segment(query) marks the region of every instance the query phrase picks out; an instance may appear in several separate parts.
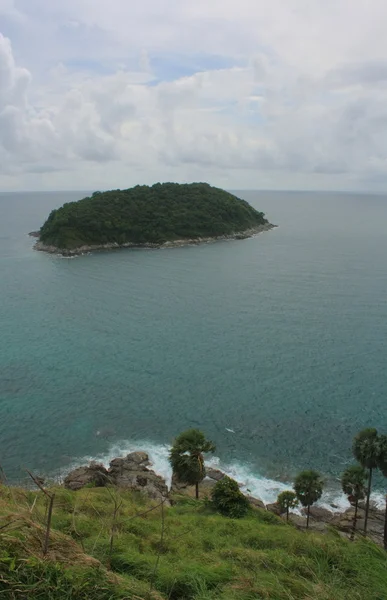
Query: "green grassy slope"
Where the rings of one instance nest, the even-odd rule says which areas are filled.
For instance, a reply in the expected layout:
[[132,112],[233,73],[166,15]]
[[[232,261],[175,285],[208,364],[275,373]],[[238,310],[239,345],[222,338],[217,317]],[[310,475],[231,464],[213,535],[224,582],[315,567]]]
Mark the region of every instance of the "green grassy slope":
[[186,184],[165,183],[149,186],[139,186],[126,190],[115,190],[94,194],[77,202],[71,202],[52,212],[40,230],[40,240],[45,244],[64,249],[72,249],[85,245],[113,243],[121,244],[128,243],[138,244],[151,243],[159,244],[166,241],[226,235],[244,231],[267,223],[263,213],[257,211],[246,202],[227,192],[204,183]]
[[[258,510],[239,520],[232,520],[214,513],[205,501],[183,499],[172,507],[165,508],[163,521],[161,509],[128,492],[119,492],[96,488],[84,489],[76,493],[61,489],[56,490],[52,532],[48,558],[41,558],[41,544],[44,532],[45,500],[42,494],[0,487],[0,543],[0,598],[58,600],[100,600],[161,598],[175,600],[257,600],[261,599],[284,600],[385,600],[387,596],[387,554],[371,542],[362,540],[352,543],[333,532],[327,535],[301,532],[268,512]],[[115,502],[121,504],[116,522],[111,555],[109,551]],[[164,521],[163,542],[161,536]]]

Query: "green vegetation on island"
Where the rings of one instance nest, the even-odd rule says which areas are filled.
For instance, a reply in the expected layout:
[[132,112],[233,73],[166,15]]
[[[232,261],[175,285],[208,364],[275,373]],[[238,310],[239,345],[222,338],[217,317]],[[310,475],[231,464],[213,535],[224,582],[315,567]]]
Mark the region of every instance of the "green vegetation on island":
[[158,245],[179,240],[191,240],[232,236],[270,227],[263,213],[256,210],[245,201],[228,192],[204,183],[181,184],[173,183],[158,183],[152,186],[138,186],[125,190],[115,190],[103,192],[96,192],[91,196],[78,201],[65,204],[60,208],[53,210],[39,232],[38,249],[45,249],[50,246],[60,249],[73,250],[84,246],[125,245]]

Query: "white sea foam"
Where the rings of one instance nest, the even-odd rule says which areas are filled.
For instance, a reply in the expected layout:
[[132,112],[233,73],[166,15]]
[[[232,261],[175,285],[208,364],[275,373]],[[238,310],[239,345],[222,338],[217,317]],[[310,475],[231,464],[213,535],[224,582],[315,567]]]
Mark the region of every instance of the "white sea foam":
[[[266,504],[275,502],[279,493],[292,488],[292,484],[267,478],[253,471],[249,465],[236,462],[227,463],[215,456],[206,461],[207,466],[219,469],[240,483],[242,491],[260,499]],[[77,467],[92,461],[98,461],[108,468],[110,461],[114,458],[127,455],[132,452],[141,450],[148,452],[154,471],[163,477],[170,487],[172,472],[168,459],[169,449],[167,445],[156,444],[148,441],[137,441],[133,442],[122,440],[111,445],[107,452],[92,456],[85,456],[72,462],[66,472]],[[346,497],[338,487],[333,487],[324,493],[318,505],[332,511],[343,512],[350,506]],[[385,507],[385,500],[383,494],[377,493],[372,495],[372,500],[380,507]]]
[[169,486],[171,483],[172,471],[168,461],[169,447],[166,445],[160,445],[147,441],[139,441],[133,442],[122,440],[111,445],[107,452],[91,456],[85,456],[75,459],[66,470],[67,472],[79,466],[84,465],[92,461],[100,462],[107,468],[112,460],[117,457],[121,457],[135,451],[143,451],[148,452],[154,471],[163,477]]

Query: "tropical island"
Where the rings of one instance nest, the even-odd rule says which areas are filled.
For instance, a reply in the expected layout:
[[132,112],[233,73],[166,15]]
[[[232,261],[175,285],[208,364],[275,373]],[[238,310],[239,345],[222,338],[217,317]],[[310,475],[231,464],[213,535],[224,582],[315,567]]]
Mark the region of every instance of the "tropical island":
[[152,186],[139,185],[129,189],[97,192],[78,201],[64,204],[61,208],[53,210],[39,231],[32,234],[40,239],[35,245],[35,249],[64,255],[78,254],[92,250],[109,249],[124,247],[144,247],[153,248],[175,246],[225,239],[242,239],[273,228],[262,212],[256,210],[245,201],[228,192],[205,183],[178,184],[174,183],[158,183]]

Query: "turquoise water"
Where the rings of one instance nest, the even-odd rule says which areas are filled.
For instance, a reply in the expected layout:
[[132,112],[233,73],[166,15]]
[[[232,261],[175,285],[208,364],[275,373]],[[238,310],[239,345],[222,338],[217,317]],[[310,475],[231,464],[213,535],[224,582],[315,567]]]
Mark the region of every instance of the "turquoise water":
[[130,447],[151,447],[165,461],[166,447],[177,433],[190,426],[202,428],[216,443],[219,463],[244,473],[253,486],[256,481],[290,480],[297,469],[315,467],[334,480],[349,460],[352,435],[369,424],[387,430],[386,392],[387,388],[387,198],[380,196],[302,193],[239,192],[242,196],[281,227],[252,239],[163,250],[126,250],[65,259],[32,251],[33,240],[25,234],[39,227],[52,208],[80,197],[82,193],[0,194],[0,460],[10,480],[21,479],[25,467],[50,475],[87,456],[107,456]]

